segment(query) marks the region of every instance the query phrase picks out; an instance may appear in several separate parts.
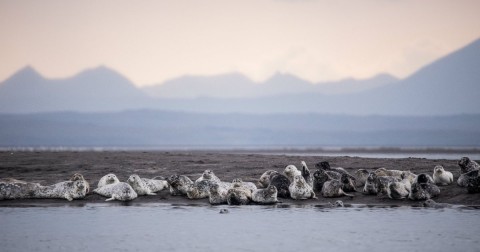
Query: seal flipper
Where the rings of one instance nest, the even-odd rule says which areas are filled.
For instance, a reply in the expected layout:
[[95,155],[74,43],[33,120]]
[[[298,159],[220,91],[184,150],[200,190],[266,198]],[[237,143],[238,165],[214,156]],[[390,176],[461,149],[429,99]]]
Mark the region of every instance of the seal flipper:
[[106,201],[112,201],[116,199],[112,196],[112,197],[105,200]]
[[154,196],[158,194],[155,193],[149,192],[151,193],[147,193],[147,195]]

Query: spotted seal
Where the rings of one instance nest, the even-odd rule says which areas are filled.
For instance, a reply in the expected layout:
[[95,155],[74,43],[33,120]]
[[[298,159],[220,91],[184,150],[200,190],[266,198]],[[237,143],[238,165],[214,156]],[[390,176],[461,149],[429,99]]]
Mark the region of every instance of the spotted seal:
[[186,194],[189,199],[199,199],[208,198],[210,193],[210,188],[212,184],[219,184],[209,180],[201,180],[199,181],[194,183],[187,186]]
[[267,171],[263,173],[258,181],[258,187],[263,188],[267,188],[270,183],[270,179],[273,174],[278,174],[278,172],[274,170],[267,170]]
[[284,170],[284,175],[288,178],[290,182],[292,182],[294,181],[294,177],[298,175],[302,175],[300,171],[299,171],[295,165],[288,165]]
[[100,179],[98,183],[97,188],[100,188],[106,185],[111,184],[118,183],[120,182],[118,178],[117,178],[115,174],[111,173],[104,176]]
[[365,184],[368,177],[369,173],[366,169],[359,169],[354,173],[355,181],[355,185],[358,187],[363,187]]
[[134,189],[138,196],[147,195],[156,195],[156,193],[153,193],[150,188],[145,182],[145,181],[140,178],[137,174],[133,174],[128,178],[127,183]]
[[308,168],[308,167],[305,161],[301,161],[302,167],[301,175],[302,175],[308,185],[313,188],[313,175]]
[[470,193],[479,193],[480,191],[480,175],[479,177],[480,170],[474,170],[465,174],[466,182],[467,191]]
[[356,190],[355,184],[355,180],[351,175],[347,174],[342,174],[340,180],[341,181],[343,185],[342,189],[346,192],[355,192]]
[[151,179],[145,178],[141,178],[149,188],[151,192],[155,193],[163,190],[169,188],[169,185],[166,179],[162,177],[155,177]]
[[401,180],[401,178],[394,176],[377,176],[376,180],[377,190],[377,196],[388,196],[388,190],[387,192],[388,185],[389,183],[400,182]]
[[205,170],[202,174],[195,182],[196,183],[200,182],[201,181],[206,180],[216,182],[220,182],[220,179],[215,175],[213,171],[209,170]]
[[279,202],[277,197],[278,193],[277,188],[273,185],[269,185],[267,188],[255,190],[252,194],[252,201],[258,204],[274,204]]
[[321,169],[317,169],[314,173],[313,176],[314,180],[313,185],[313,190],[319,192],[321,192],[323,185],[325,182],[332,179],[330,176],[325,170]]
[[232,188],[228,190],[227,195],[227,201],[228,205],[246,205],[250,203],[252,196],[252,195],[251,191],[247,188],[243,187],[238,183],[234,183]]
[[344,207],[344,205],[343,201],[339,200],[338,200],[332,205],[335,207]]
[[323,169],[327,171],[333,171],[337,172],[341,174],[347,174],[351,175],[343,168],[341,167],[331,167],[328,161],[323,161],[316,164],[315,165],[316,168],[319,169]]
[[410,193],[411,187],[411,186],[410,182],[408,178],[405,178],[400,181],[396,182],[389,182],[387,185],[387,194],[389,198],[394,199],[403,199],[407,198]]
[[7,178],[5,179],[0,179],[0,200],[11,199],[19,199],[34,198],[34,192],[42,186],[38,183],[28,182],[11,178]]
[[129,201],[134,199],[138,196],[134,189],[127,183],[123,182],[119,182],[117,183],[109,184],[98,188],[94,190],[94,192],[102,196],[107,197],[106,201],[118,200],[121,201]]
[[191,179],[184,175],[178,175],[174,174],[176,175],[171,175],[167,180],[169,187],[170,193],[172,196],[187,195],[187,191],[190,186],[190,185],[194,185]]
[[70,179],[70,181],[71,181],[83,180],[85,183],[87,195],[90,191],[90,186],[88,182],[84,179],[83,175],[79,173],[75,173]]
[[235,183],[239,183],[238,184],[237,186],[241,186],[246,188],[250,190],[252,192],[256,190],[257,190],[257,188],[255,184],[251,182],[245,182],[240,178],[235,178],[232,182],[232,186],[235,186]]
[[53,185],[45,186],[41,186],[35,190],[34,189],[33,198],[55,198],[66,199],[71,202],[74,199],[81,199],[85,197],[87,193],[87,188],[85,180],[77,180],[75,181],[66,181],[57,183]]
[[462,157],[458,162],[458,164],[461,169],[461,174],[467,173],[474,170],[478,170],[480,169],[480,165],[476,162],[467,157]]
[[210,204],[214,205],[223,204],[227,204],[227,198],[228,188],[225,187],[220,185],[219,183],[213,183],[209,188],[209,200]]
[[433,176],[432,175],[434,183],[438,185],[448,185],[452,183],[453,181],[453,174],[450,172],[444,170],[443,166],[439,165],[438,165],[434,167]]
[[434,183],[430,181],[429,176],[426,174],[419,174],[417,177],[416,181],[412,184],[412,187],[409,195],[409,199],[414,200],[425,200],[436,197],[440,194],[440,189]]
[[377,182],[376,184],[377,179],[377,175],[373,172],[371,172],[367,178],[363,189],[363,193],[369,195],[377,195],[378,191]]
[[290,183],[289,179],[285,176],[279,173],[273,173],[270,178],[270,185],[272,185],[276,187],[278,192],[278,197],[285,198],[290,198],[290,194],[289,189]]
[[296,175],[294,178],[293,182],[291,183],[289,187],[290,197],[293,199],[306,199],[317,198],[312,188],[312,187],[309,186],[305,180],[302,175]]
[[354,195],[348,194],[343,191],[342,186],[343,188],[343,184],[340,180],[334,179],[332,180],[326,181],[323,185],[322,192],[322,196],[326,198],[339,197],[346,196],[350,197],[354,197]]
[[400,178],[400,177],[403,172],[404,171],[398,170],[387,170],[387,169],[382,167],[375,170],[374,173],[378,176],[376,177],[387,176],[392,177],[396,177]]

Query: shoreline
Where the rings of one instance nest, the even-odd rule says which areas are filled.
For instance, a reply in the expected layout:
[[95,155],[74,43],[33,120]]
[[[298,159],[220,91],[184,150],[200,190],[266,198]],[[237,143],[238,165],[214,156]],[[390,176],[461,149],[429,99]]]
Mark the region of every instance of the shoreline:
[[[75,173],[81,173],[89,183],[93,191],[102,176],[112,172],[116,174],[120,181],[125,181],[132,174],[137,174],[141,177],[169,176],[173,174],[185,175],[194,180],[200,176],[204,170],[210,169],[223,181],[231,181],[235,178],[241,178],[245,181],[256,182],[262,173],[271,169],[282,172],[286,165],[293,164],[300,168],[300,161],[306,161],[311,171],[315,171],[314,164],[320,161],[329,161],[333,167],[343,167],[352,174],[358,169],[366,169],[370,171],[383,167],[390,169],[409,170],[417,174],[422,173],[432,174],[434,165],[441,165],[454,174],[454,184],[440,187],[441,192],[439,197],[433,199],[437,202],[468,206],[480,206],[480,194],[468,194],[466,188],[457,187],[456,182],[460,170],[457,163],[461,156],[456,160],[415,158],[370,158],[335,156],[298,156],[244,153],[240,152],[218,152],[206,150],[204,151],[110,151],[100,152],[94,151],[76,152],[66,151],[50,152],[46,151],[26,152],[0,152],[0,178],[10,177],[31,182],[35,182],[47,185],[67,180]],[[422,201],[402,200],[396,200],[375,196],[364,195],[360,192],[354,192],[355,197],[325,198],[318,194],[318,199],[301,200],[285,199],[278,198],[283,202],[276,206],[312,206],[326,204],[341,200],[346,204],[359,204],[385,206],[418,206]],[[39,199],[5,200],[0,201],[0,206],[45,205],[71,206],[100,203],[120,205],[124,203],[105,202],[105,198],[95,194],[90,194],[84,199],[70,202],[60,199]],[[125,205],[157,203],[188,205],[199,205],[210,206],[208,199],[192,200],[182,196],[171,196],[168,191],[160,191],[157,196],[141,196]]]

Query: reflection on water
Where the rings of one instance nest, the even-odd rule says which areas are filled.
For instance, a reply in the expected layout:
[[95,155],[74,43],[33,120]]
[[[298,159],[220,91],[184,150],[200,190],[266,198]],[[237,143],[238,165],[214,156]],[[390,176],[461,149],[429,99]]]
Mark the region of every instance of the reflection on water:
[[[302,207],[294,206],[253,206],[231,207],[227,206],[197,207],[185,205],[147,204],[136,206],[119,206],[113,207],[106,204],[88,204],[84,207],[32,207],[20,208],[4,207],[0,208],[0,243],[3,251],[63,251],[67,250],[76,251],[136,250],[159,251],[315,251],[324,250],[414,251],[427,249],[429,251],[476,251],[480,246],[478,236],[480,229],[480,211],[476,209],[461,208],[457,209],[431,209],[404,207],[396,207],[390,208],[361,205],[345,208],[330,208],[323,205]],[[218,214],[221,208],[229,208],[230,214]]]

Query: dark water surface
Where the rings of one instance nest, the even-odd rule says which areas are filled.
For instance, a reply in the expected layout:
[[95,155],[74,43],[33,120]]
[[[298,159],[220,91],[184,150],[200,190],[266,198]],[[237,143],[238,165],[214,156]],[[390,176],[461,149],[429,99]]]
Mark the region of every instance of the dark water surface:
[[[368,251],[480,251],[480,210],[463,208],[455,209],[431,209],[404,207],[385,208],[381,207],[370,207],[358,205],[346,208],[329,208],[310,206],[305,207],[257,206],[229,207],[230,206],[208,207],[162,204],[147,204],[128,206],[113,206],[106,204],[88,204],[83,207],[0,207],[0,237],[1,251],[175,251]],[[218,214],[221,208],[229,208],[229,214]]]

